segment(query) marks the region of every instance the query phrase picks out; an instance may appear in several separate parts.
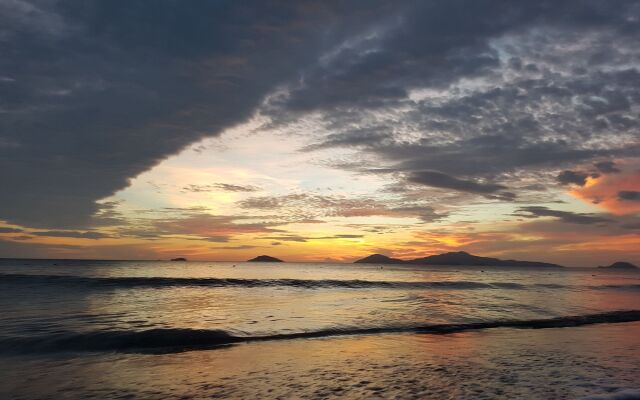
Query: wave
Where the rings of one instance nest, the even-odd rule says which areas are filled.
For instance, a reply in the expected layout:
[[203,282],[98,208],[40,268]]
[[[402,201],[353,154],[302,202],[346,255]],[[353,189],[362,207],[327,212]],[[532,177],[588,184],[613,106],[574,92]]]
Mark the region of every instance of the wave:
[[311,331],[252,336],[236,335],[223,330],[215,329],[162,328],[139,331],[121,330],[110,330],[80,333],[68,332],[60,332],[41,337],[0,337],[0,352],[20,352],[101,351],[158,353],[166,353],[208,349],[244,342],[253,342],[316,338],[352,335],[365,335],[395,333],[446,334],[470,331],[499,328],[536,329],[573,327],[586,325],[608,323],[619,323],[640,321],[640,310],[626,310],[584,315],[568,316],[545,319],[513,320],[501,320],[463,323],[412,325],[394,325],[375,327],[333,328]]
[[502,289],[523,290],[531,288],[558,289],[574,288],[579,289],[617,289],[640,290],[640,284],[613,284],[594,286],[577,286],[549,283],[523,284],[512,282],[445,281],[388,281],[342,280],[327,279],[319,280],[291,279],[254,279],[232,278],[188,278],[166,277],[89,277],[69,275],[4,274],[0,274],[0,283],[9,284],[39,284],[78,285],[90,287],[125,288],[147,287],[152,288],[192,286],[190,287],[242,287],[246,288],[263,287],[288,287],[312,289],[329,288],[341,288],[364,289],[368,288],[391,289],[449,289],[453,290],[480,289]]
[[163,277],[88,277],[64,275],[0,274],[0,282],[13,283],[71,284],[76,285],[116,287],[170,287],[179,286],[224,287],[276,287],[281,286],[313,289],[318,288],[382,288],[417,289],[439,288],[462,289],[524,289],[525,285],[507,282],[493,282],[489,283],[470,281],[434,281],[428,282],[394,281],[340,280],[327,279],[321,280],[286,279],[252,279],[230,278],[185,278]]
[[606,285],[592,286],[592,288],[603,289],[611,289],[632,290],[640,290],[640,284],[608,284]]

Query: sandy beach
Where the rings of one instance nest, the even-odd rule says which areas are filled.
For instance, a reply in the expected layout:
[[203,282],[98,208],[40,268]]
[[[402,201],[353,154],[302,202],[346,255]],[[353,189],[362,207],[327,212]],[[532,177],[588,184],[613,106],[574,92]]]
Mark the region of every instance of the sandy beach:
[[242,344],[212,350],[160,355],[128,354],[71,354],[40,358],[5,358],[0,361],[4,376],[0,394],[14,399],[75,398],[141,398],[164,399],[219,398],[329,398],[502,399],[577,399],[589,396],[605,396],[600,398],[616,398],[613,393],[640,393],[638,382],[640,350],[638,343],[640,322],[583,327],[533,330],[499,329],[446,335],[410,334],[373,335]]

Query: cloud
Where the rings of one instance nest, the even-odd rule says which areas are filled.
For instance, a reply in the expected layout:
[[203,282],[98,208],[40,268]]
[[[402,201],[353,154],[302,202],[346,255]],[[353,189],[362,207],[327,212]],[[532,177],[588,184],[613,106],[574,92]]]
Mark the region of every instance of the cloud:
[[364,235],[358,234],[339,234],[328,236],[305,236],[301,235],[285,234],[287,235],[282,235],[262,237],[259,239],[265,239],[281,241],[290,242],[298,242],[302,243],[307,242],[311,240],[324,240],[347,239],[358,239],[364,237]]
[[339,234],[331,236],[327,237],[325,237],[323,238],[329,239],[333,239],[348,238],[346,239],[352,238],[350,239],[357,238],[362,238],[363,236],[364,235],[354,234]]
[[596,179],[590,180],[589,184],[584,187],[575,188],[570,191],[570,194],[581,200],[597,206],[611,213],[618,215],[634,215],[640,212],[640,202],[632,200],[640,184],[640,171],[635,168],[636,162],[618,173],[612,174],[605,174]]
[[583,172],[577,171],[565,170],[560,173],[557,177],[557,179],[560,183],[565,185],[570,184],[574,184],[579,186],[583,186],[586,184],[589,174]]
[[212,247],[212,249],[217,250],[242,250],[258,248],[263,246],[247,245],[239,245],[237,246],[230,246],[216,247]]
[[37,231],[29,233],[32,235],[50,237],[72,238],[89,239],[94,239],[94,240],[112,237],[111,235],[100,232],[94,231]]
[[23,230],[18,228],[4,227],[0,227],[0,233],[18,233],[23,232]]
[[300,235],[280,235],[276,236],[272,236],[262,237],[262,239],[266,239],[273,240],[289,242],[306,242],[311,238]]
[[594,164],[594,165],[600,173],[607,174],[618,173],[622,171],[616,166],[615,162],[611,161],[602,161]]
[[134,0],[125,5],[114,2],[84,1],[80,3],[15,1],[2,4],[0,42],[3,55],[0,66],[4,78],[0,82],[0,109],[2,116],[0,123],[0,217],[10,223],[41,228],[85,228],[101,222],[94,216],[99,207],[96,202],[128,186],[131,179],[203,137],[219,135],[222,131],[249,118],[267,95],[284,82],[295,78],[302,67],[314,62],[326,49],[369,22],[380,9],[373,3],[364,10],[353,9],[337,4],[320,5],[303,1],[294,3],[217,1],[186,4],[165,0],[151,4]]
[[619,200],[626,201],[640,201],[640,191],[619,191],[617,195]]
[[448,213],[443,211],[438,212],[433,207],[425,205],[402,205],[404,206],[393,207],[388,209],[388,216],[403,217],[417,218],[426,223],[438,221],[447,218]]
[[301,150],[308,151],[336,148],[363,147],[370,146],[372,143],[381,144],[392,139],[393,135],[385,129],[387,127],[374,127],[372,128],[357,128],[351,131],[328,135],[320,142],[306,146]]
[[425,222],[431,222],[447,217],[446,212],[439,212],[429,205],[390,198],[386,199],[375,199],[368,197],[351,197],[335,195],[325,195],[310,193],[296,193],[282,196],[264,196],[252,197],[239,201],[238,205],[243,208],[261,210],[278,211],[278,218],[284,222],[297,223],[317,222],[317,218],[336,217],[361,217],[382,216],[400,218],[418,218]]
[[[616,10],[600,8],[596,2],[564,2],[562,6],[549,2],[474,2],[472,13],[461,13],[462,3],[454,2],[430,2],[407,8],[398,21],[362,40],[349,42],[323,63],[305,72],[299,83],[291,85],[289,93],[273,102],[268,110],[276,121],[287,122],[302,115],[319,115],[326,133],[322,138],[315,131],[304,150],[349,149],[349,162],[337,159],[332,166],[357,172],[386,174],[411,180],[423,171],[434,171],[465,182],[445,181],[447,185],[485,195],[501,189],[490,185],[516,186],[522,178],[537,179],[542,187],[555,184],[552,174],[559,170],[568,170],[559,178],[566,183],[582,184],[587,176],[595,176],[595,172],[578,173],[570,168],[592,164],[602,174],[616,173],[616,164],[603,158],[636,158],[640,151],[640,126],[635,99],[640,98],[640,72],[632,66],[640,52],[634,44],[639,38],[638,21],[627,17],[639,11],[637,3],[625,2]],[[439,176],[426,179],[432,184],[439,184],[446,177]],[[495,198],[500,201],[520,196],[519,191],[511,191],[512,196]],[[489,184],[478,187],[472,182]],[[415,37],[424,38],[416,44]]]
[[222,183],[216,183],[208,185],[201,185],[191,184],[184,187],[182,189],[183,192],[191,192],[195,193],[216,191],[237,192],[241,193],[244,192],[255,192],[261,190],[258,187],[250,185],[241,185]]
[[210,237],[198,238],[195,240],[205,240],[210,242],[225,243],[230,241],[230,237],[228,236],[208,236]]
[[76,245],[58,244],[45,244],[22,242],[23,241],[17,242],[9,240],[0,239],[0,253],[4,257],[27,258],[51,258],[52,256],[66,254],[67,251],[76,251],[82,248]]
[[[621,184],[625,166],[640,155],[640,112],[639,30],[638,2],[622,0],[610,8],[597,1],[467,1],[457,0],[418,2],[196,2],[188,4],[170,1],[146,2],[135,0],[126,3],[89,1],[75,3],[14,1],[1,4],[0,21],[0,94],[0,220],[45,232],[85,235],[97,226],[112,225],[119,234],[150,238],[176,234],[220,243],[242,234],[275,234],[278,224],[338,217],[384,216],[436,221],[448,215],[444,205],[461,204],[479,197],[484,201],[521,201],[539,188],[557,189],[557,171],[569,172],[560,181],[577,184],[575,196],[615,212],[635,213],[634,201],[620,201],[619,192],[636,191],[635,183]],[[258,111],[276,127],[313,115],[320,123],[309,131],[304,152],[349,151],[332,166],[387,179],[408,190],[353,196],[322,196],[311,193],[251,197],[236,204],[245,210],[278,211],[275,219],[209,215],[196,208],[179,217],[168,216],[127,226],[113,205],[97,203],[129,185],[131,179],[195,142],[247,120]],[[606,217],[540,208],[520,208],[520,216],[555,218],[564,222],[590,224]],[[185,191],[223,190],[249,194],[259,189],[236,182],[186,186]],[[603,175],[589,188],[581,174],[593,175],[593,168]]]
[[244,216],[222,216],[199,213],[195,213],[185,217],[161,219],[149,221],[150,225],[157,234],[162,236],[181,235],[186,235],[196,240],[203,240],[213,242],[227,242],[232,238],[238,235],[279,232],[280,230],[273,228],[274,223],[264,222],[255,222],[256,217]]
[[27,241],[33,239],[33,236],[25,235],[19,235],[17,236],[13,236],[9,238],[13,241]]
[[455,190],[465,192],[488,194],[497,192],[506,188],[505,186],[492,183],[484,183],[468,180],[461,179],[436,171],[419,171],[411,174],[408,178],[409,182],[435,187]]
[[525,207],[520,207],[514,215],[529,218],[550,217],[554,217],[564,222],[574,224],[581,224],[585,225],[590,224],[605,224],[613,221],[609,218],[603,217],[598,215],[585,213],[576,213],[568,211],[555,210],[542,206],[527,206]]

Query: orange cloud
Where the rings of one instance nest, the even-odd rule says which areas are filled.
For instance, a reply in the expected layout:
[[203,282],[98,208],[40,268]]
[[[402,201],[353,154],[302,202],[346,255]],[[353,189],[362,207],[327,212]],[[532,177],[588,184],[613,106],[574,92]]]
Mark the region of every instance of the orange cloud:
[[597,178],[589,178],[587,184],[583,187],[573,189],[569,193],[573,196],[581,200],[598,206],[616,215],[626,215],[640,212],[640,201],[621,200],[617,194],[622,191],[640,191],[640,171],[636,170],[617,174],[603,175]]
[[233,216],[223,216],[204,214],[196,214],[185,218],[162,220],[154,222],[155,228],[162,234],[174,234],[197,235],[212,238],[216,238],[222,241],[236,235],[250,233],[267,233],[278,232],[278,230],[269,227],[270,225],[262,222],[242,223],[237,223],[238,220],[251,219],[247,217]]

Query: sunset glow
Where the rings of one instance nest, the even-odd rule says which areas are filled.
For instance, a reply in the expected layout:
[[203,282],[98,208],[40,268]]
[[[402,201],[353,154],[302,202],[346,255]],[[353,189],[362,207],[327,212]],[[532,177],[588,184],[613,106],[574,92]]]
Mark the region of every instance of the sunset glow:
[[[370,13],[338,16],[331,6],[301,6],[290,9],[291,23],[245,21],[248,40],[226,26],[201,26],[211,37],[169,36],[182,44],[147,48],[150,59],[163,60],[152,65],[124,37],[145,28],[123,20],[122,36],[78,37],[62,23],[77,15],[51,12],[47,43],[55,50],[68,39],[79,46],[103,48],[107,60],[97,67],[80,49],[71,60],[62,53],[53,56],[75,73],[59,71],[40,87],[31,87],[30,67],[9,68],[0,75],[0,85],[13,93],[35,93],[29,102],[0,108],[9,125],[0,139],[1,169],[8,172],[0,199],[0,255],[8,257],[45,257],[143,259],[245,260],[263,252],[292,261],[351,261],[374,251],[403,258],[442,251],[469,250],[488,256],[534,255],[540,259],[578,265],[624,259],[640,262],[640,180],[638,116],[638,45],[614,24],[584,25],[579,32],[550,22],[545,28],[515,27],[478,33],[462,32],[449,44],[448,30],[421,34],[425,23],[416,23],[401,6],[390,14],[374,7]],[[412,48],[408,31],[417,37],[434,37]],[[39,36],[41,27],[26,23],[21,29]],[[226,35],[230,44],[217,49],[216,35]],[[36,55],[22,63],[42,67]],[[259,37],[266,47],[253,48]]]

